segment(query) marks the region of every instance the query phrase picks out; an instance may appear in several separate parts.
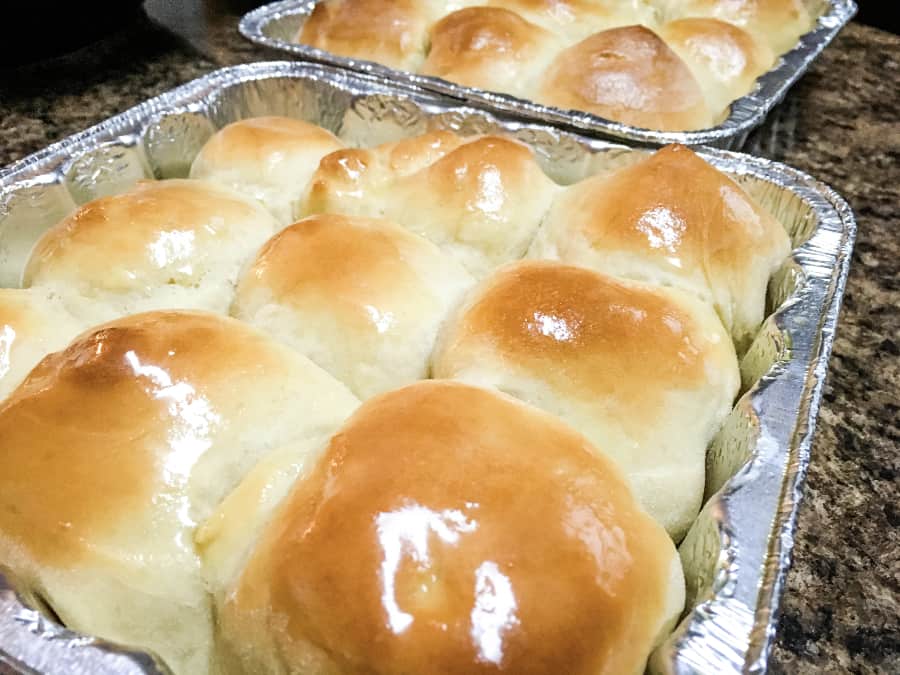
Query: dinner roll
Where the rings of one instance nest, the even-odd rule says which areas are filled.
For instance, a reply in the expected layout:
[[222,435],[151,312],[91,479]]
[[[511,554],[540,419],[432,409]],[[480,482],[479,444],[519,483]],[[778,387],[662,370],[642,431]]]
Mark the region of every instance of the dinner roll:
[[297,36],[298,42],[342,56],[375,61],[391,67],[414,71],[424,59],[430,15],[427,4],[413,0],[325,0],[316,3],[314,10],[302,25]]
[[205,520],[259,459],[289,445],[295,474],[317,457],[328,438],[358,403],[346,388],[302,356],[240,322],[212,314],[185,311],[144,313],[120,319],[80,335],[65,350],[48,355],[0,407],[0,558],[37,591],[69,628],[160,654],[177,675],[207,673],[211,641],[211,607],[192,540],[195,525]]
[[802,35],[813,28],[814,21],[808,10],[804,0],[662,0],[667,15],[674,18],[691,17],[712,17],[723,20],[743,28],[756,36],[759,40],[768,44],[775,54],[779,55],[792,49]]
[[657,19],[655,9],[646,0],[489,0],[484,4],[506,8],[516,12],[529,21],[565,38],[569,43],[580,40],[593,33],[615,27],[636,24],[653,25]]
[[337,213],[352,215],[383,216],[389,207],[387,191],[391,188],[398,177],[414,174],[449,154],[465,142],[464,138],[452,132],[441,130],[407,138],[368,149],[350,148],[334,152],[324,157],[310,181],[301,210],[302,214]]
[[347,385],[359,397],[366,398],[390,388],[428,377],[429,359],[440,324],[450,308],[473,282],[459,263],[443,254],[433,243],[387,221],[336,215],[318,215],[301,220],[269,240],[240,282],[232,310],[235,317],[250,322],[297,349]]
[[305,213],[337,213],[387,218],[431,240],[446,253],[456,258],[475,277],[481,277],[498,265],[521,257],[525,252],[552,198],[560,188],[541,171],[529,146],[511,139],[495,136],[461,138],[449,132],[435,132],[366,150],[340,151],[324,158],[311,182],[305,205]]
[[0,289],[0,399],[5,398],[24,378],[33,367],[47,354],[63,347],[84,328],[81,322],[73,317],[59,299],[32,289]]
[[237,577],[218,590],[217,619],[220,661],[224,673],[380,674],[564,673],[569,675],[642,673],[649,652],[676,620],[685,600],[679,558],[667,534],[642,511],[615,466],[572,429],[543,412],[487,390],[445,381],[425,381],[383,394],[363,404],[333,438],[313,471],[299,480],[265,528]]
[[740,383],[737,361],[731,341],[712,308],[687,294],[671,289],[618,281],[588,269],[544,261],[524,261],[510,264],[486,279],[467,299],[458,316],[447,324],[434,359],[434,377],[459,379],[481,386],[494,387],[563,418],[620,465],[645,509],[678,541],[696,517],[703,496],[706,447],[730,411]]
[[279,227],[274,218],[258,203],[228,189],[198,180],[143,181],[124,194],[92,200],[45,233],[35,246],[25,271],[24,285],[44,288],[65,298],[96,323],[113,317],[146,310],[166,308],[193,308],[227,312],[241,268]]
[[619,122],[638,127],[667,131],[696,130],[711,126],[713,120],[699,85],[684,62],[651,29],[636,25],[607,30],[593,35],[560,53],[548,69],[536,94],[537,100],[559,108],[582,110]]
[[527,97],[540,73],[544,70],[561,46],[552,34],[524,19],[518,14],[506,9],[491,7],[471,7],[448,15],[434,25],[431,32],[431,45],[429,53],[421,69],[422,74],[437,76],[464,85]]
[[732,101],[752,91],[757,78],[771,68],[775,57],[767,44],[759,41],[749,33],[731,24],[714,19],[698,18],[689,18],[669,22],[660,28],[660,35],[666,42],[688,65],[702,89],[713,115],[725,117]]
[[610,174],[588,178],[566,189],[554,203],[528,255],[592,267],[605,274],[685,289],[712,304],[731,333],[740,353],[748,346],[764,316],[768,280],[790,254],[790,241],[781,224],[756,204],[737,184],[686,147],[673,144],[632,165]]
[[193,162],[190,174],[192,178],[211,180],[258,200],[284,225],[294,221],[296,203],[303,194],[307,184],[322,157],[344,146],[331,132],[316,125],[296,119],[270,116],[242,120],[228,125],[216,133],[204,146]]

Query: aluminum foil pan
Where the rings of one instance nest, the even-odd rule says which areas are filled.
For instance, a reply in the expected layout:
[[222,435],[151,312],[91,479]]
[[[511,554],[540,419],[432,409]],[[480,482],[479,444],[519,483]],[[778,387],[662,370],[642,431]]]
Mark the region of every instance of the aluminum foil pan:
[[[809,459],[810,447],[856,229],[853,215],[845,201],[821,182],[782,164],[721,150],[702,150],[703,158],[730,174],[789,229],[795,245],[793,254],[769,285],[769,316],[741,364],[745,391],[708,453],[707,502],[680,548],[688,583],[688,608],[678,628],[653,657],[649,669],[659,674],[764,672],[792,547],[797,511]],[[120,192],[143,177],[186,176],[192,158],[214,129],[236,119],[263,114],[286,114],[321,124],[353,144],[374,144],[444,127],[464,134],[502,131],[531,144],[547,173],[564,184],[635,160],[646,152],[532,123],[505,119],[402,85],[389,85],[374,77],[312,64],[271,62],[225,68],[151,100],[86,131],[59,142],[0,171],[0,284],[18,285],[22,261],[39,235],[78,204],[100,195]],[[65,630],[10,576],[0,579],[0,665],[11,664],[23,672],[74,675],[81,673],[162,673],[165,668],[153,658]]]
[[819,17],[814,29],[801,37],[794,49],[780,57],[775,67],[759,78],[753,91],[733,102],[729,116],[718,125],[705,130],[681,132],[666,132],[643,129],[605,119],[589,113],[559,109],[509,95],[463,86],[438,78],[395,69],[370,61],[339,56],[327,51],[295,43],[293,39],[306,17],[312,12],[317,0],[284,0],[262,6],[244,15],[239,25],[240,32],[251,41],[281,53],[288,53],[300,59],[337,66],[372,75],[394,82],[409,84],[456,98],[481,108],[548,124],[570,128],[596,136],[652,147],[672,143],[709,146],[736,150],[742,147],[751,131],[760,125],[817,57],[856,13],[858,7],[853,0],[805,0],[812,14]]

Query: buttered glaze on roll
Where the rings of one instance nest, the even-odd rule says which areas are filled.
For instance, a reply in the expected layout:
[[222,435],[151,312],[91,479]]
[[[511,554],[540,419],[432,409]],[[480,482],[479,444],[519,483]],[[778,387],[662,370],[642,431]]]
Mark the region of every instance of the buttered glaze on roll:
[[735,182],[686,147],[671,145],[636,163],[609,174],[591,177],[565,189],[553,204],[528,255],[591,267],[606,274],[684,289],[713,304],[740,349],[746,347],[763,319],[767,286],[771,275],[782,265],[790,251],[790,240],[781,224],[754,202]]
[[652,25],[656,20],[656,9],[645,0],[488,0],[484,3],[476,3],[506,8],[519,14],[524,18],[558,35],[570,44],[599,31],[620,26],[639,24]]
[[226,673],[457,673],[508,672],[523,673],[613,674],[642,673],[649,651],[679,613],[684,598],[679,559],[668,535],[641,510],[617,469],[568,426],[538,410],[485,390],[446,381],[425,381],[368,400],[334,437],[313,473],[297,483],[259,539],[241,574],[218,593],[219,658]]
[[329,154],[322,159],[310,182],[302,208],[303,214],[334,213],[375,217],[384,216],[387,209],[384,192],[389,189],[397,178],[414,174],[443,158],[465,143],[462,137],[450,131],[434,131],[370,148],[349,148]]
[[298,201],[302,196],[309,180],[322,157],[344,146],[332,133],[319,126],[304,121],[283,117],[267,116],[247,119],[229,124],[212,136],[194,160],[191,167],[191,177],[210,180],[242,193],[259,201],[284,225],[293,222]]
[[152,312],[119,319],[78,336],[65,350],[48,355],[0,407],[0,558],[41,595],[69,628],[158,653],[176,673],[207,673],[211,639],[210,606],[192,539],[194,527],[212,513],[218,503],[255,463],[277,448],[290,447],[294,474],[321,451],[329,435],[358,404],[346,388],[302,356],[244,324],[218,315],[194,312]]
[[770,69],[774,61],[773,53],[766,43],[758,40],[751,34],[731,24],[719,20],[707,18],[688,18],[669,22],[660,28],[659,33],[671,49],[677,53],[689,67],[700,85],[713,114],[725,117],[732,101],[751,92],[758,77]]
[[71,314],[60,299],[33,289],[0,289],[0,400],[6,397],[24,378],[33,367],[47,354],[63,347],[84,328],[83,323]]
[[53,292],[69,301],[95,323],[125,314],[155,309],[185,308],[227,312],[240,269],[279,227],[277,221],[260,204],[226,188],[198,180],[142,181],[123,194],[93,200],[46,232],[36,244],[25,269],[24,284]]
[[779,55],[793,48],[801,35],[812,29],[814,23],[804,0],[660,0],[665,12],[670,18],[699,17],[713,17],[736,25],[750,32],[769,45],[775,54]]
[[414,69],[423,61],[427,38],[427,30],[430,14],[426,3],[415,0],[330,0],[317,3],[309,18],[304,21],[297,36],[299,42],[344,56],[376,61],[395,68]]
[[388,221],[337,215],[317,215],[301,220],[269,240],[239,283],[232,314],[251,323],[297,349],[350,387],[361,399],[428,376],[429,359],[440,323],[464,291],[474,283],[459,263],[444,254],[432,243]]
[[499,91],[527,97],[540,73],[544,70],[560,47],[553,35],[544,29],[527,21],[518,14],[500,7],[472,7],[447,15],[432,28],[429,53],[421,69],[422,74],[437,76],[467,86]]
[[542,171],[529,147],[517,141],[499,136],[460,137],[452,133],[438,131],[365,150],[344,150],[325,157],[311,181],[305,205],[305,213],[337,213],[387,218],[432,241],[445,253],[459,260],[474,277],[481,277],[500,264],[519,258],[526,251],[549,204],[558,187]]
[[542,102],[559,108],[582,110],[616,121],[639,127],[669,131],[695,130],[711,126],[712,117],[699,85],[685,63],[655,32],[643,26],[628,26],[600,32],[565,50],[556,57],[543,77],[536,98]]
[[730,338],[712,309],[688,294],[670,289],[616,280],[585,268],[544,261],[526,261],[510,264],[482,282],[470,295],[454,319],[448,321],[434,358],[434,377],[458,379],[481,386],[494,387],[561,417],[620,465],[645,509],[678,541],[684,535],[699,509],[704,487],[706,447],[729,412],[740,383],[736,356]]

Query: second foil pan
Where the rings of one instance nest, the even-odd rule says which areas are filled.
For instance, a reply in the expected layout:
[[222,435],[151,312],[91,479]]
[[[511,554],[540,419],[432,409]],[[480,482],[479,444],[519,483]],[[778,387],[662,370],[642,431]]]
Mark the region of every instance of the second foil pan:
[[239,30],[247,39],[281,54],[289,54],[299,59],[332,65],[375,76],[384,80],[409,84],[455,98],[480,108],[538,122],[572,129],[595,136],[646,147],[655,147],[671,143],[708,146],[736,150],[741,148],[752,130],[758,127],[857,11],[854,0],[807,0],[817,18],[814,29],[802,36],[794,48],[778,58],[774,67],[758,79],[752,92],[734,101],[729,116],[716,126],[697,131],[669,132],[644,129],[613,121],[586,112],[568,111],[505,94],[459,85],[440,78],[399,70],[371,61],[346,57],[295,42],[293,38],[316,5],[318,0],[284,0],[264,5],[246,14],[239,23]]

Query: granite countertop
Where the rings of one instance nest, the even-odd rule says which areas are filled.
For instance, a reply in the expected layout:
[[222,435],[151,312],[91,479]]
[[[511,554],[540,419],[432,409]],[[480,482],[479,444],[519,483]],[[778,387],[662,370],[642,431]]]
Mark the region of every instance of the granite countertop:
[[[750,148],[815,175],[845,195],[858,216],[859,233],[820,416],[776,642],[770,665],[772,673],[900,672],[900,394],[900,237],[894,228],[900,226],[900,125],[897,114],[897,93],[900,88],[900,37],[851,23],[797,86],[771,121],[753,137]],[[6,164],[166,90],[221,66],[267,57],[236,33],[237,16],[248,8],[227,0],[172,2],[148,0],[145,13],[111,39],[55,63],[0,74],[0,165]]]

